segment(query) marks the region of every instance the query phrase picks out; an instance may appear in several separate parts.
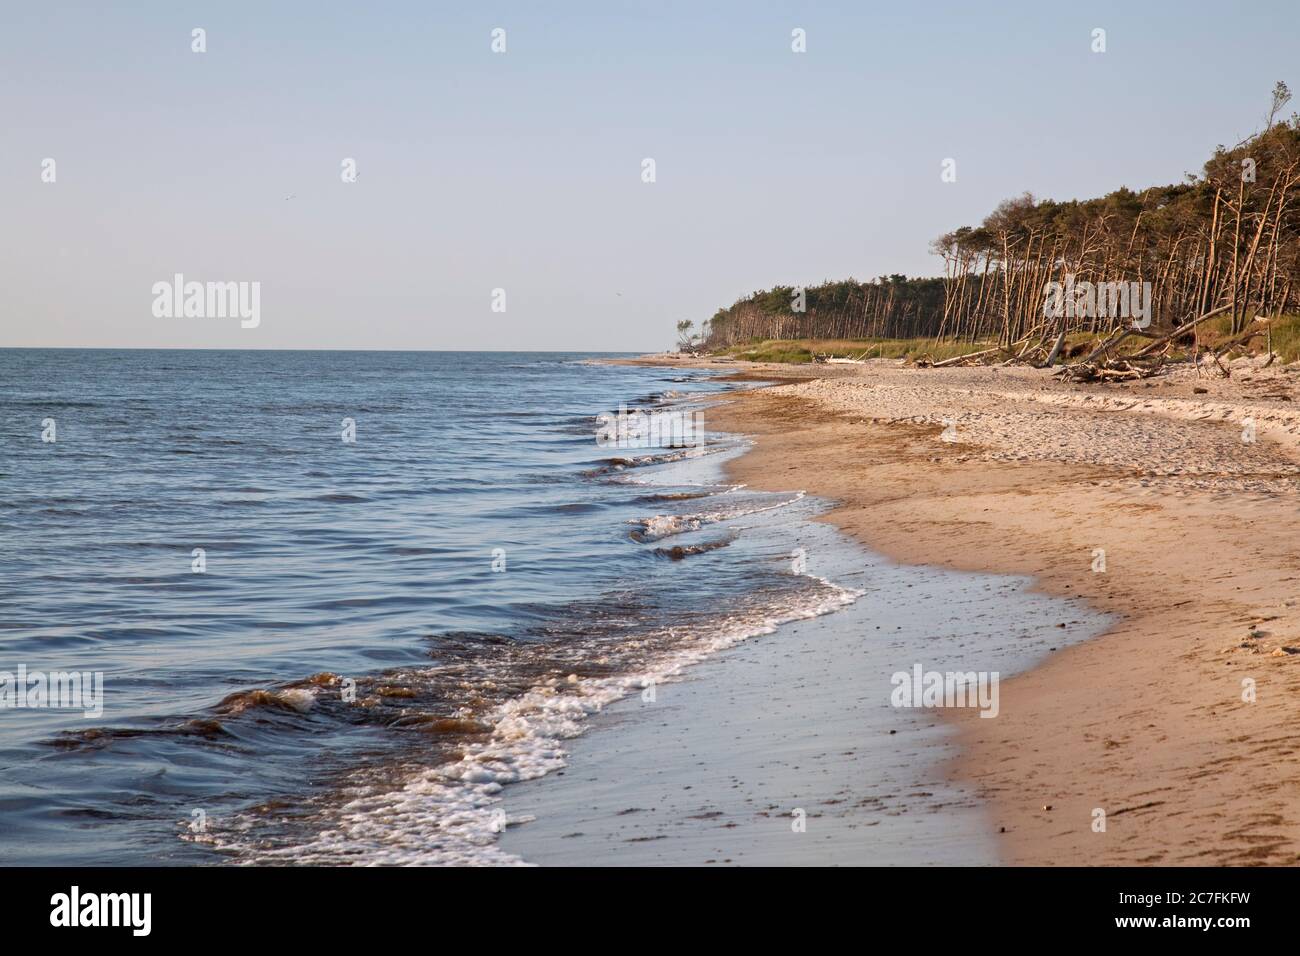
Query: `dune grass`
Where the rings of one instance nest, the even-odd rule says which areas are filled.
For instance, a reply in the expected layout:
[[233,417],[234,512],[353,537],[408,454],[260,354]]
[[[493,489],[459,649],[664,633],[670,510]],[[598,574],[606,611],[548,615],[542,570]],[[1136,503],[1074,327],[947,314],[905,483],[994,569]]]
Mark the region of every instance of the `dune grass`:
[[814,356],[856,359],[884,358],[889,359],[916,359],[925,358],[936,361],[989,348],[992,342],[937,342],[931,338],[909,339],[858,339],[844,340],[810,339],[762,340],[730,348],[721,354],[738,359],[758,362],[796,364],[811,362]]
[[[1284,364],[1300,360],[1300,315],[1284,315],[1271,320],[1271,348],[1278,356],[1278,360]],[[1206,321],[1202,326],[1199,335],[1199,341],[1202,349],[1213,348],[1231,337],[1229,315]],[[1269,335],[1258,335],[1245,344],[1244,349],[1253,354],[1262,354],[1269,348]]]
[[[811,362],[817,357],[868,359],[876,358],[939,361],[990,348],[997,343],[992,341],[958,342],[928,338],[902,339],[780,339],[756,340],[724,350],[718,355],[748,361],[779,364],[802,364]],[[1300,360],[1300,315],[1285,315],[1271,321],[1272,347],[1283,364]],[[1230,318],[1226,316],[1205,322],[1198,330],[1200,349],[1212,349],[1230,338]],[[1062,354],[1062,360],[1077,359],[1088,353],[1103,336],[1095,333],[1078,332],[1068,335]],[[1248,352],[1261,355],[1268,347],[1268,337],[1260,335],[1243,345]],[[1138,337],[1120,346],[1119,355],[1144,347],[1148,342]],[[1184,348],[1174,352],[1176,358],[1190,357],[1191,349]]]

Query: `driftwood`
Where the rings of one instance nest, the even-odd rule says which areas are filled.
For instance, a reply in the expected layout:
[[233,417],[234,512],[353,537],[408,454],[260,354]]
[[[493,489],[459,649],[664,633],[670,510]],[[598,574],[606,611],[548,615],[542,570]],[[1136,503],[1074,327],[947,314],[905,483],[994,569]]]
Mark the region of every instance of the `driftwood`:
[[1138,352],[1132,357],[1139,358],[1149,354],[1161,346],[1186,333],[1202,322],[1226,312],[1232,308],[1232,304],[1227,304],[1205,313],[1194,320],[1179,326],[1171,332],[1158,338]]
[[[1038,346],[1030,341],[1040,328],[1036,328],[1029,333],[1007,346],[1000,345],[990,348],[949,358],[938,362],[926,362],[923,367],[939,368],[957,365],[980,364],[985,363],[974,361],[1000,352],[1006,353],[1010,356],[1005,364],[1019,360],[1028,350]],[[1018,354],[1012,350],[1023,343],[1030,343]]]
[[[1263,334],[1266,330],[1262,328],[1246,330],[1223,343],[1221,343],[1215,351],[1216,356],[1221,356],[1254,337]],[[1254,321],[1267,321],[1258,319]]]
[[1165,361],[1162,354],[1155,363],[1149,364],[1134,363],[1126,360],[1115,360],[1109,359],[1096,363],[1079,363],[1061,368],[1058,373],[1066,380],[1076,382],[1125,380],[1135,380],[1153,377],[1160,371]]
[[931,363],[929,367],[936,368],[940,368],[958,364],[964,364],[971,360],[1002,351],[1003,351],[1003,346],[998,346],[992,348],[953,357],[939,362]]
[[[1039,325],[1030,330],[1030,332],[1019,341],[1025,342],[1024,347],[1014,356],[1015,360],[1023,359],[1026,354],[1033,350],[1042,348],[1046,332],[1044,325]],[[1035,336],[1039,336],[1038,341],[1033,341]]]
[[1044,367],[1053,367],[1061,351],[1065,344],[1068,332],[1067,324],[1063,322],[1060,330],[1050,351],[1047,355],[1043,363]]
[[1074,364],[1087,364],[1091,362],[1114,346],[1117,345],[1131,335],[1135,334],[1136,330],[1130,327],[1108,337],[1091,353],[1079,362]]
[[[1171,344],[1180,337],[1191,332],[1199,325],[1232,309],[1231,303],[1215,308],[1160,336],[1132,326],[1114,329],[1081,360],[1059,366],[1055,373],[1070,381],[1101,381],[1143,379],[1157,374],[1167,360]],[[982,359],[1001,352],[1007,356],[1002,365],[1023,364],[1052,368],[1064,348],[1064,336],[1057,335],[1050,348],[1042,326],[1037,326],[1030,333],[1007,346],[1001,345],[935,362],[921,360],[916,363],[921,367],[940,368],[961,365],[985,364]],[[1238,334],[1215,350],[1216,358],[1266,330],[1268,325]],[[1136,352],[1119,357],[1113,352],[1120,344],[1134,337],[1152,340]]]
[[[1189,322],[1184,323],[1166,334],[1154,337],[1146,331],[1132,327],[1115,330],[1103,340],[1082,360],[1062,367],[1057,373],[1067,380],[1079,382],[1140,379],[1154,376],[1164,366],[1171,343],[1205,321],[1228,311],[1233,306],[1229,304],[1214,309]],[[1119,357],[1112,355],[1112,350],[1121,343],[1132,336],[1152,337],[1152,341],[1131,355]],[[1235,338],[1227,347],[1232,348],[1258,331]]]

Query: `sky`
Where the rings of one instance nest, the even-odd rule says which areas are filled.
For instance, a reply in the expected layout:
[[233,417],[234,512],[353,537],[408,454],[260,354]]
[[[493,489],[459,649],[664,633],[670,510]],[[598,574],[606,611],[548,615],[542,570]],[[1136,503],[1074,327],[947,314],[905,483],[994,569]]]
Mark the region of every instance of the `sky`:
[[[644,351],[671,346],[677,320],[701,321],[755,289],[888,274],[933,275],[942,271],[928,244],[940,233],[981,220],[1000,200],[1026,192],[1061,200],[1184,180],[1221,144],[1233,145],[1263,125],[1275,81],[1300,89],[1294,45],[1300,33],[1300,5],[1288,2],[954,3],[461,2],[277,3],[0,3],[0,347],[311,348]],[[189,283],[258,283],[258,322],[160,307],[154,286],[179,274]],[[807,52],[792,51],[793,30],[805,30]],[[942,181],[943,160],[955,160],[956,181]],[[505,53],[492,51],[495,29],[505,30]],[[206,52],[193,51],[195,28],[205,30]],[[1093,52],[1095,29],[1105,29],[1105,53]],[[643,160],[654,159],[654,182],[644,182]],[[359,175],[342,181],[348,158]]]

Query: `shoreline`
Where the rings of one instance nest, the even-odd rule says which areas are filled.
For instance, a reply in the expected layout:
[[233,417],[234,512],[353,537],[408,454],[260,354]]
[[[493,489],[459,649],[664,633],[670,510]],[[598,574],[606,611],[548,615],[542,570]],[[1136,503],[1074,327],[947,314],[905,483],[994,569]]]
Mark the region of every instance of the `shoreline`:
[[[939,865],[986,866],[999,862],[995,833],[986,805],[967,783],[953,779],[946,768],[958,755],[955,729],[929,709],[890,706],[891,676],[922,662],[928,669],[961,670],[971,661],[1003,675],[1025,671],[1060,646],[1087,640],[1106,624],[1074,602],[1031,592],[1030,580],[899,564],[860,545],[821,517],[832,503],[798,493],[783,507],[746,513],[731,546],[743,552],[735,560],[787,566],[796,547],[808,575],[854,593],[852,600],[810,616],[796,616],[700,659],[646,695],[633,692],[593,715],[582,733],[564,742],[564,769],[513,786],[502,796],[510,825],[500,836],[500,849],[511,857],[537,865]],[[654,484],[678,485],[680,464],[666,464]],[[725,455],[713,468],[716,482],[744,452]]]
[[[1245,384],[1261,377],[1268,389],[1288,388],[1296,370],[1243,370],[1232,383],[1171,382],[1156,402],[1137,389],[1055,387],[1029,372],[999,375],[996,369],[914,370],[878,362],[833,370],[732,364],[742,376],[798,384],[735,393],[711,409],[710,425],[754,437],[755,448],[728,466],[729,477],[761,489],[796,486],[839,504],[822,517],[876,552],[907,564],[1027,576],[1045,593],[1079,600],[1116,621],[1103,635],[1054,653],[1036,668],[1003,682],[1001,719],[982,722],[959,710],[943,714],[956,727],[962,755],[952,769],[955,779],[975,786],[997,822],[1003,863],[1036,865],[1217,865],[1294,864],[1300,860],[1300,755],[1289,738],[1300,710],[1300,609],[1295,601],[1300,555],[1286,546],[1298,537],[1297,454],[1290,410],[1279,400],[1258,400]],[[1260,441],[1243,445],[1238,421],[1200,406],[1226,400],[1230,409],[1260,417]],[[1018,443],[1046,441],[1052,454],[1017,452]],[[940,441],[944,420],[957,423],[958,442]],[[1093,571],[1097,549],[1105,549],[1105,571]],[[1254,681],[1254,702],[1243,700],[1246,679]],[[1106,831],[1094,830],[1097,809],[1105,812]]]

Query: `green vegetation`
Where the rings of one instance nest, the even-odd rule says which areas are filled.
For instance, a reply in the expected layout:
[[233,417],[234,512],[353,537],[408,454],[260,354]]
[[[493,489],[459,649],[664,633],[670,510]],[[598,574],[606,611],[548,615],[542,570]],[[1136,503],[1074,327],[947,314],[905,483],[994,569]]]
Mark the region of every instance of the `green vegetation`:
[[819,339],[756,340],[745,345],[738,345],[722,350],[721,354],[746,361],[793,364],[810,362],[817,358],[841,358],[859,360],[879,358],[939,361],[992,347],[994,342],[979,342],[971,343],[935,340],[930,338],[890,339],[877,338],[841,340]]
[[[1281,362],[1286,363],[1300,361],[1300,315],[1287,315],[1275,320],[1271,323],[1272,350],[1277,353]],[[1260,339],[1258,343],[1263,344],[1264,340]]]
[[[1255,316],[1272,316],[1273,347],[1287,358],[1295,356],[1300,288],[1300,114],[1278,119],[1291,94],[1284,83],[1276,84],[1265,128],[1232,148],[1218,147],[1199,173],[1185,182],[1135,191],[1124,187],[1095,199],[1058,201],[1025,195],[1000,203],[979,225],[964,225],[936,239],[931,250],[944,261],[943,276],[920,278],[891,275],[864,282],[850,279],[803,287],[784,285],[757,291],[716,312],[695,334],[689,325],[678,329],[691,349],[760,356],[766,361],[810,361],[814,352],[840,355],[835,347],[818,348],[813,342],[837,342],[852,350],[876,344],[882,357],[949,357],[951,347],[976,351],[992,342],[1049,362],[1076,353],[1080,344],[1128,327],[1135,319],[1151,320],[1123,343],[1126,352],[1220,309],[1227,314],[1214,330],[1209,320],[1195,333],[1208,339],[1217,330],[1228,347],[1238,347],[1233,338],[1251,331]],[[1070,310],[1052,313],[1045,309],[1045,292],[1055,283],[1070,290]],[[1109,288],[1112,294],[1091,296],[1095,287]],[[1259,348],[1260,342],[1252,338],[1239,347]],[[1191,333],[1170,347],[1184,348]]]
[[[1245,349],[1250,352],[1262,354],[1268,350],[1270,337],[1272,349],[1278,356],[1278,361],[1285,363],[1300,361],[1300,315],[1288,314],[1272,319],[1268,325],[1268,331],[1253,339]],[[1232,337],[1231,316],[1225,316],[1205,322],[1198,331],[1197,340],[1201,349],[1214,348]]]
[[[885,359],[938,362],[995,347],[998,343],[994,340],[968,342],[915,337],[910,338],[812,339],[754,339],[747,343],[730,346],[717,352],[721,356],[760,363],[801,364],[829,358],[860,360]],[[1271,321],[1272,348],[1283,364],[1300,360],[1300,315],[1286,315]],[[1182,347],[1171,358],[1189,358],[1197,346],[1203,351],[1217,347],[1231,338],[1231,315],[1225,315],[1204,323],[1198,328],[1193,344]],[[1077,358],[1090,352],[1104,337],[1100,332],[1071,332],[1067,337],[1061,353],[1063,358]],[[1268,348],[1268,334],[1261,334],[1243,347],[1245,351],[1262,355]],[[1116,350],[1119,356],[1138,350],[1148,344],[1144,338],[1133,338],[1131,348],[1122,347]]]

